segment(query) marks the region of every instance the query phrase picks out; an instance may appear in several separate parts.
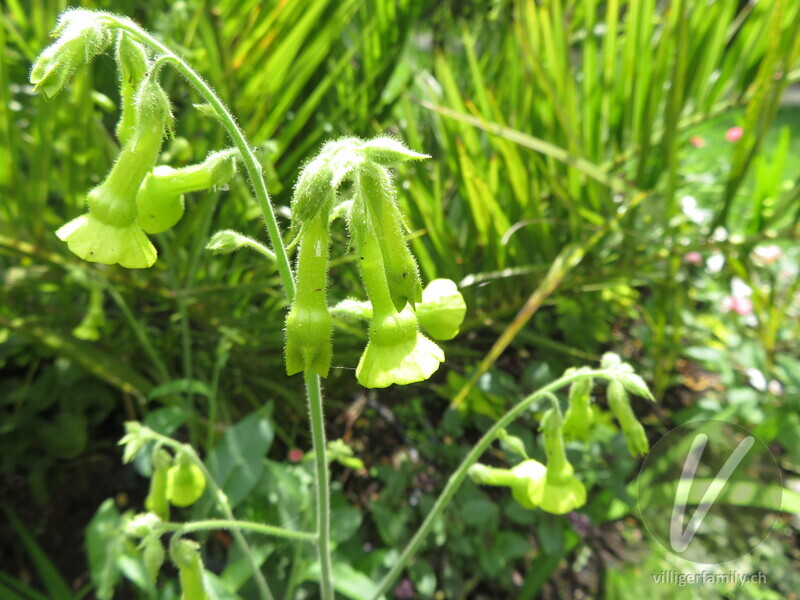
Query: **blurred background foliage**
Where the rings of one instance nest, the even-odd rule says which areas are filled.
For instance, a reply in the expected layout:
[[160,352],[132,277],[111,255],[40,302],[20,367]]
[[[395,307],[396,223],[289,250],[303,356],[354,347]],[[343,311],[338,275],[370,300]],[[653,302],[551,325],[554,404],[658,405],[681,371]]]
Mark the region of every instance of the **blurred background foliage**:
[[[660,403],[638,407],[653,441],[677,422],[724,413],[772,442],[787,472],[797,472],[800,395],[798,340],[798,220],[800,216],[800,143],[796,83],[800,77],[800,4],[792,0],[733,1],[657,0],[335,0],[182,0],[178,2],[120,0],[79,4],[132,16],[184,55],[222,96],[259,152],[279,218],[286,229],[291,188],[302,164],[333,136],[393,134],[433,159],[401,168],[397,178],[424,279],[447,277],[458,282],[470,308],[462,334],[446,347],[448,362],[427,385],[365,393],[352,375],[367,334],[347,323],[337,323],[335,368],[327,383],[328,433],[351,446],[368,470],[335,466],[340,581],[379,574],[411,532],[472,440],[500,410],[570,366],[596,362],[604,350],[616,350],[647,375]],[[60,0],[3,0],[0,44],[0,495],[40,538],[40,548],[13,515],[3,527],[2,584],[26,599],[36,586],[54,598],[103,588],[74,547],[105,497],[116,497],[94,516],[95,532],[128,508],[140,508],[147,481],[120,466],[115,445],[126,419],[142,419],[211,453],[267,404],[271,440],[252,459],[264,476],[240,508],[246,514],[298,525],[309,479],[303,465],[287,464],[289,450],[308,447],[301,381],[282,374],[284,304],[275,267],[252,253],[213,257],[203,249],[213,231],[230,228],[264,239],[258,207],[242,177],[223,190],[189,196],[187,215],[177,227],[155,237],[160,260],[146,272],[79,262],[52,232],[82,211],[86,192],[104,176],[116,155],[117,75],[111,56],[100,57],[52,103],[32,93],[27,72],[66,3]],[[412,568],[395,597],[515,597],[630,596],[645,559],[626,559],[641,541],[637,524],[606,515],[636,470],[610,424],[582,455],[601,487],[585,512],[594,516],[594,534],[578,533],[570,518],[541,518],[476,488],[465,489],[422,560]],[[174,103],[178,128],[161,161],[178,167],[227,144],[220,125],[192,106],[200,99],[169,71],[163,81]],[[262,559],[271,575],[286,581],[286,597],[304,586],[303,552],[266,544]],[[331,302],[360,293],[343,230],[334,231]],[[773,562],[783,574],[798,551],[788,519]],[[772,592],[753,597],[782,598],[800,585],[787,574]],[[127,579],[137,581],[126,550],[115,547]],[[224,558],[227,540],[216,539],[208,553]],[[517,431],[534,446],[533,419]],[[155,598],[143,584],[125,592]],[[647,561],[666,561],[646,546]]]

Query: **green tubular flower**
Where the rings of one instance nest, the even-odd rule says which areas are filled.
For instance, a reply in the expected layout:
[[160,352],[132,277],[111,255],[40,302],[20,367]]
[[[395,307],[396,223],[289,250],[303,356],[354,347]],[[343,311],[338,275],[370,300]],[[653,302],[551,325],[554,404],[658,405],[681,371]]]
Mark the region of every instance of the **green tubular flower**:
[[57,38],[55,42],[43,50],[35,61],[30,74],[30,81],[48,100],[62,90],[76,69],[92,61],[94,57],[103,52],[111,42],[111,35],[105,25],[105,17],[100,13],[84,9],[74,9],[63,12],[52,35]]
[[360,384],[368,388],[383,388],[393,384],[403,385],[426,380],[437,370],[444,357],[442,350],[420,332],[416,315],[408,306],[398,313],[390,294],[377,237],[368,224],[358,248],[360,269],[373,309],[373,316],[369,330],[369,341],[357,367],[356,374]]
[[540,491],[540,496],[536,498],[542,509],[553,514],[564,514],[582,506],[586,503],[587,496],[585,487],[574,475],[574,470],[566,457],[562,432],[562,416],[557,407],[547,411],[542,420],[542,425],[547,463],[547,471],[544,483]]
[[323,377],[327,377],[332,359],[332,322],[327,303],[327,270],[329,246],[328,219],[326,211],[322,211],[302,227],[296,270],[297,275],[295,298],[286,320],[286,339],[285,350],[287,375],[293,375],[307,369]]
[[185,539],[180,539],[173,543],[170,552],[172,560],[178,569],[181,587],[181,600],[207,600],[208,596],[203,583],[203,565],[200,554],[199,545],[195,542]]
[[106,323],[103,305],[103,291],[99,288],[93,288],[90,293],[90,301],[89,308],[87,312],[79,325],[72,330],[72,333],[76,338],[89,341],[95,341],[100,339],[100,330]]
[[236,159],[239,153],[233,149],[211,154],[206,160],[199,164],[177,169],[162,165],[156,167],[146,176],[137,193],[136,202],[138,223],[147,234],[160,233],[176,225],[184,213],[184,198],[182,194],[208,189],[225,184],[232,178],[236,171]]
[[167,497],[167,489],[168,473],[172,465],[172,457],[163,448],[157,448],[153,454],[153,473],[151,477],[149,493],[145,500],[145,508],[163,521],[169,521],[169,505]]
[[[430,282],[423,292],[422,302],[416,305],[415,311],[421,328],[432,338],[436,340],[449,340],[457,335],[466,313],[466,306],[462,295],[458,291],[455,283],[446,279],[437,279]],[[372,305],[368,302],[364,302],[353,299],[344,299],[332,308],[332,314],[350,320],[370,320],[372,316]]]
[[118,264],[127,268],[146,268],[152,266],[158,256],[155,249],[137,222],[136,198],[140,185],[153,166],[160,150],[167,122],[170,117],[169,102],[159,84],[151,77],[143,83],[137,96],[137,131],[123,147],[109,174],[101,184],[89,192],[87,199],[89,212],[62,226],[55,234],[67,243],[71,251],[84,260],[106,264]]
[[469,476],[478,484],[510,488],[514,499],[522,506],[530,511],[539,505],[541,494],[541,489],[545,482],[546,472],[546,467],[537,461],[529,458],[511,469],[504,469],[491,467],[478,463],[469,468]]
[[131,39],[130,35],[121,31],[117,39],[116,58],[119,69],[120,81],[121,113],[116,128],[116,135],[120,144],[124,145],[135,132],[136,118],[135,97],[136,91],[145,77],[149,64],[147,54],[143,46]]
[[646,454],[649,450],[649,444],[643,427],[636,417],[631,407],[628,394],[621,382],[615,379],[609,385],[607,392],[609,407],[619,423],[623,433],[629,453],[634,457]]
[[202,495],[206,486],[206,479],[202,469],[184,454],[180,454],[175,464],[169,468],[167,475],[166,496],[173,505],[180,507],[186,507],[195,503]]
[[594,417],[593,407],[591,405],[591,393],[593,382],[591,378],[584,378],[575,381],[570,387],[569,394],[569,406],[564,417],[563,430],[564,436],[570,439],[576,439],[584,441],[588,440],[590,431],[590,427],[593,421]]
[[416,314],[423,329],[435,340],[450,340],[458,334],[466,313],[466,304],[455,283],[447,279],[435,279],[428,284],[422,293],[422,299],[416,308]]
[[405,240],[403,218],[394,196],[394,191],[391,179],[386,169],[376,164],[365,163],[358,179],[357,187],[377,235],[383,260],[383,266],[392,301],[397,311],[402,311],[407,303],[415,304],[422,301],[422,285],[417,264]]

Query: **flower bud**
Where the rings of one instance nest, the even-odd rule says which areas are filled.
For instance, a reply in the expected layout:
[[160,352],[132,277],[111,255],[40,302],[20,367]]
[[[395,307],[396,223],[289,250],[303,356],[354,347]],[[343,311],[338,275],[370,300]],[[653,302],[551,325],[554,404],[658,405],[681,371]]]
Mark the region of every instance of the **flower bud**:
[[388,137],[376,138],[364,143],[361,147],[362,152],[367,159],[375,162],[381,165],[388,166],[394,163],[412,160],[418,160],[430,158],[430,156],[412,151],[399,141]]
[[206,479],[202,469],[185,454],[179,454],[175,464],[169,469],[167,477],[166,496],[173,505],[180,507],[187,507],[196,502],[202,495],[206,486]]
[[198,543],[185,539],[180,539],[172,544],[170,551],[171,559],[178,569],[181,587],[181,600],[207,600],[208,596],[203,583],[203,566]]
[[142,543],[144,547],[142,558],[146,568],[148,576],[151,582],[155,584],[160,570],[165,558],[165,552],[159,534],[151,534],[144,538]]
[[516,436],[509,434],[505,429],[501,429],[498,435],[498,439],[504,444],[506,450],[523,458],[528,458],[527,451],[524,443],[522,439]]
[[140,423],[136,421],[127,421],[124,425],[126,433],[120,441],[119,445],[123,446],[123,463],[127,464],[134,460],[146,443],[148,439],[147,434],[149,430]]
[[422,301],[422,285],[417,264],[405,240],[403,219],[395,198],[391,178],[384,168],[377,165],[372,165],[363,170],[358,180],[357,192],[365,206],[364,216],[369,222],[366,226],[367,230],[376,231],[382,257],[383,266],[391,297],[397,311],[401,311],[409,301],[412,305]]
[[168,473],[172,464],[172,458],[167,451],[161,448],[157,448],[153,454],[153,472],[151,478],[149,493],[145,500],[145,508],[163,521],[169,521],[169,508],[167,491],[168,481]]
[[627,448],[632,456],[645,455],[649,450],[649,444],[643,427],[636,417],[631,407],[628,394],[623,384],[615,378],[608,386],[607,394],[609,407],[619,423],[626,441]]
[[62,14],[52,35],[57,38],[55,42],[43,50],[34,63],[30,76],[30,82],[35,85],[35,90],[41,90],[46,99],[50,99],[62,90],[76,69],[92,61],[95,56],[105,51],[111,41],[111,36],[102,13],[84,9],[70,9]]
[[564,436],[571,439],[588,440],[590,428],[594,418],[593,409],[591,405],[591,391],[593,384],[592,378],[586,377],[573,382],[569,390],[569,406],[564,417],[563,428]]
[[223,230],[214,234],[205,248],[215,254],[229,254],[247,246],[250,240],[245,236],[232,230]]
[[422,293],[422,301],[417,305],[415,310],[421,326],[434,340],[450,340],[458,334],[466,313],[466,305],[463,297],[452,280],[444,279],[435,279],[428,284]]
[[148,69],[149,63],[146,51],[142,45],[132,39],[129,33],[120,32],[117,40],[116,55],[120,79],[120,86],[121,108],[120,117],[116,127],[117,138],[120,144],[124,145],[134,133],[136,121],[136,111],[134,102],[136,91],[145,77]]
[[332,359],[332,323],[327,304],[327,271],[329,244],[328,223],[327,211],[321,211],[309,222],[303,225],[296,269],[297,277],[295,298],[286,320],[286,337],[285,352],[287,375],[293,375],[307,369],[323,377],[327,377]]
[[336,143],[327,143],[318,156],[305,166],[299,175],[291,202],[292,228],[297,232],[305,224],[317,218],[320,212],[329,213],[333,199],[335,188],[332,182],[333,175],[330,164],[330,146]]
[[146,513],[140,513],[124,524],[123,529],[126,535],[141,538],[145,538],[154,534],[160,533],[162,525],[162,520],[151,511]]

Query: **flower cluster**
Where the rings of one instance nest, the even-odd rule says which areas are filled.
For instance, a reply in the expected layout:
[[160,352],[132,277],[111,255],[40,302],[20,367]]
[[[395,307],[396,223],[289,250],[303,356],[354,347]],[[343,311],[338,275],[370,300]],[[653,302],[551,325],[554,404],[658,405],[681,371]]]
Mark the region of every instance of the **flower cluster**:
[[[358,261],[358,266],[369,300],[368,304],[350,300],[334,307],[334,312],[369,319],[369,341],[356,370],[357,379],[365,387],[380,388],[395,384],[403,385],[424,380],[433,374],[444,359],[442,349],[420,331],[420,323],[434,339],[450,339],[457,334],[466,310],[463,300],[454,283],[446,280],[437,280],[423,290],[418,267],[405,239],[405,227],[387,166],[397,161],[421,159],[426,156],[410,151],[394,139],[380,138],[365,142],[352,137],[326,144],[318,156],[301,173],[292,202],[292,227],[299,240],[296,274],[296,294],[286,321],[286,368],[290,375],[307,370],[327,377],[331,362],[331,315],[326,298],[330,220],[344,215]],[[341,192],[346,182],[350,192]]]
[[[551,395],[552,407],[542,415],[541,426],[546,465],[529,458],[521,440],[501,431],[499,437],[510,451],[522,456],[524,460],[512,468],[497,468],[477,463],[470,468],[469,475],[477,484],[507,487],[511,490],[513,498],[526,509],[540,508],[552,514],[564,514],[582,507],[587,501],[587,491],[584,485],[575,475],[574,467],[567,458],[564,438],[588,441],[597,408],[591,406],[593,379],[589,374],[574,380],[570,387],[566,414],[563,418],[557,397]],[[617,355],[609,353],[603,356],[602,366],[610,380],[607,392],[609,407],[619,424],[631,455],[636,456],[647,453],[649,446],[643,427],[636,418],[629,401],[629,392],[652,398],[644,383],[633,371],[630,365],[622,362]],[[566,374],[579,375],[581,370],[570,369]]]
[[[116,132],[121,149],[109,173],[101,183],[87,194],[87,212],[61,227],[56,234],[74,254],[87,261],[130,268],[147,268],[154,264],[158,253],[147,235],[161,232],[176,225],[185,212],[183,194],[213,187],[227,182],[235,173],[236,153],[230,150],[212,154],[202,163],[178,170],[156,165],[164,138],[171,133],[173,119],[169,99],[159,83],[159,63],[150,59],[146,49],[123,31],[117,34],[115,58],[119,67],[121,110]],[[112,43],[112,31],[104,14],[82,9],[65,12],[55,30],[56,41],[42,52],[32,68],[30,80],[49,99],[64,87],[75,70],[88,63]]]

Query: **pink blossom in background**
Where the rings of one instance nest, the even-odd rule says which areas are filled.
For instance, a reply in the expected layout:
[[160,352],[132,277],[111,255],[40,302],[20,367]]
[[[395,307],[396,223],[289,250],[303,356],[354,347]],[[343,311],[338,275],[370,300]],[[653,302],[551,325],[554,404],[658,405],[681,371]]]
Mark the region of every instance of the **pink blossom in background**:
[[725,135],[726,140],[730,142],[736,142],[742,137],[743,133],[743,129],[740,127],[733,127],[728,129]]
[[699,252],[695,251],[689,251],[684,256],[684,262],[697,266],[703,266],[703,260],[702,256]]
[[290,450],[288,458],[290,462],[295,463],[299,463],[303,459],[304,455],[303,451],[299,449],[295,448],[295,449]]
[[699,136],[691,136],[689,139],[689,143],[693,146],[697,148],[701,148],[705,146],[705,142],[703,138]]
[[747,297],[728,296],[723,299],[722,308],[724,312],[728,312],[733,311],[742,316],[751,314],[753,311],[753,305],[751,300]]

